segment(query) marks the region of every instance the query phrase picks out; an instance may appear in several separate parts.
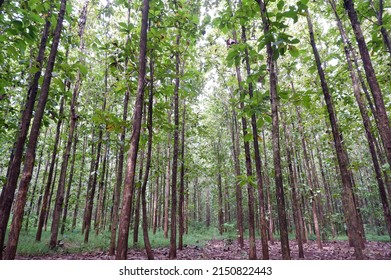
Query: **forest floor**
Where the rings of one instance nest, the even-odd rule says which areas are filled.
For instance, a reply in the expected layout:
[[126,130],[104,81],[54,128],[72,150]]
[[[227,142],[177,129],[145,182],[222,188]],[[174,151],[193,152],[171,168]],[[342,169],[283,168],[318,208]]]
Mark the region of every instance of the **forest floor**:
[[[239,247],[236,241],[229,240],[210,240],[203,246],[191,245],[187,246],[182,250],[177,250],[177,260],[244,260],[248,259],[248,242],[246,241],[243,250]],[[353,248],[350,248],[347,241],[335,241],[323,242],[323,250],[318,250],[316,241],[308,241],[304,246],[304,254],[306,260],[344,260],[355,259],[353,253]],[[109,255],[107,251],[99,251],[80,253],[66,253],[66,243],[63,247],[60,252],[52,254],[35,256],[33,255],[18,255],[16,259],[25,260],[31,259],[38,260],[109,260],[115,258]],[[391,260],[391,242],[385,242],[367,241],[364,252],[365,258],[369,260]],[[131,260],[142,260],[147,259],[145,250],[141,249],[129,249],[127,258]],[[281,251],[279,242],[269,243],[270,259],[275,260],[281,259]],[[164,248],[155,248],[153,251],[156,260],[168,260],[169,248]],[[291,255],[292,259],[299,259],[297,243],[294,241],[290,241]],[[257,240],[257,250],[258,258],[261,259],[261,243]]]

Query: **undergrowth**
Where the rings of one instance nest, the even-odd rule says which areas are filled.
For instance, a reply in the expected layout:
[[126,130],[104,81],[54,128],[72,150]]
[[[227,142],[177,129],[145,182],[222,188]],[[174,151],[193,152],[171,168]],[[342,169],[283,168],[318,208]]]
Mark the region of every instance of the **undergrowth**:
[[[58,236],[60,246],[53,250],[49,250],[50,231],[44,231],[40,242],[35,241],[35,230],[23,231],[22,229],[19,239],[18,250],[18,255],[42,255],[62,253],[82,253],[98,251],[107,251],[110,243],[110,232],[106,230],[97,236],[93,230],[90,234],[88,243],[84,243],[84,236],[79,229]],[[236,240],[236,235],[235,230],[230,230],[220,235],[217,229],[212,227],[208,228],[196,227],[192,227],[184,237],[183,241],[186,246],[193,246],[204,247],[208,240],[219,239],[227,239]],[[170,238],[164,238],[164,231],[158,231],[154,235],[150,230],[149,235],[152,248],[156,248],[169,247]],[[141,227],[139,233],[138,243],[134,244],[133,239],[133,231],[129,235],[129,248],[140,249],[144,249],[144,244]],[[368,241],[386,242],[390,242],[390,237],[385,235],[381,236],[368,233],[366,237]],[[337,240],[346,241],[348,236],[338,236],[337,238],[329,240]],[[309,236],[309,240],[316,240],[316,236]],[[289,238],[293,241],[294,235],[290,233]],[[279,240],[279,235],[274,235],[275,240]]]

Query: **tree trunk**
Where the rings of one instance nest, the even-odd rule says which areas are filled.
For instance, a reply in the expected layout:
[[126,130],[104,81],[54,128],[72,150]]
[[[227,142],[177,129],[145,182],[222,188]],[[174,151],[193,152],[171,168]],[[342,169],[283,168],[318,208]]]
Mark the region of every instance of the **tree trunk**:
[[22,177],[19,186],[18,195],[16,200],[12,222],[5,255],[5,259],[15,259],[16,250],[20,232],[29,184],[31,180],[32,171],[34,166],[36,147],[39,135],[40,127],[48,96],[52,75],[58,47],[61,35],[62,27],[66,6],[66,0],[61,0],[60,9],[58,16],[57,25],[55,30],[44,79],[41,89],[41,93],[39,99],[30,133],[29,140],[27,147]]
[[[316,186],[314,182],[314,179],[311,173],[310,162],[309,156],[308,155],[306,142],[301,119],[301,114],[299,109],[296,105],[296,114],[297,116],[300,135],[301,140],[304,159],[304,168],[306,172],[306,175],[307,183],[310,189],[311,197],[312,213],[317,240],[318,250],[322,249],[322,244],[319,225],[318,216],[316,209],[316,199],[314,196],[314,192],[311,190],[316,190]],[[295,90],[292,80],[291,83],[292,90],[295,94]]]
[[[270,42],[266,44],[267,49],[270,90],[270,96],[272,112],[272,133],[273,155],[277,201],[279,221],[281,246],[282,255],[283,259],[290,259],[290,252],[288,236],[287,218],[286,217],[284,193],[282,176],[281,163],[279,136],[278,102],[277,89],[277,76],[274,62],[273,61],[273,49]],[[267,10],[264,1],[258,0],[258,3],[260,7],[265,37],[268,33],[270,28],[270,23],[267,17]]]
[[156,234],[157,229],[158,225],[159,217],[158,213],[159,207],[159,198],[160,200],[159,191],[160,191],[159,187],[160,181],[159,182],[160,174],[159,176],[160,164],[159,158],[160,154],[160,147],[158,144],[156,155],[157,153],[156,166],[156,174],[155,172],[156,180],[156,186],[154,191],[154,195],[153,214],[153,221],[152,226],[153,230],[153,234]]
[[76,227],[77,217],[78,215],[79,203],[81,191],[82,181],[84,169],[85,157],[87,141],[87,136],[85,136],[84,139],[83,144],[82,159],[81,166],[80,170],[79,177],[78,187],[76,195],[75,206],[73,214],[72,223],[72,229],[73,231]]
[[[259,201],[259,207],[261,235],[262,250],[262,254],[263,260],[268,260],[269,258],[268,242],[267,235],[267,227],[264,202],[263,180],[262,175],[262,166],[259,150],[257,120],[254,112],[251,117],[251,122],[253,138],[253,145],[254,151],[257,180],[258,193]],[[248,49],[247,47],[245,50],[245,60],[246,64],[247,76],[251,75],[249,56]],[[250,81],[248,91],[250,99],[254,98],[253,97],[253,85]],[[242,39],[243,43],[246,43],[246,30],[244,26],[242,26]]]
[[344,29],[340,18],[337,12],[336,7],[334,0],[329,0],[335,15],[342,40],[344,44],[345,55],[348,65],[353,88],[353,92],[361,114],[368,144],[375,172],[379,190],[380,199],[382,203],[385,222],[388,232],[391,239],[391,216],[387,199],[387,195],[382,177],[380,165],[378,160],[374,143],[375,139],[372,133],[371,128],[371,123],[366,107],[362,98],[359,86],[359,82],[351,61],[351,55],[353,49],[349,48],[348,38]]
[[274,245],[274,241],[273,232],[274,231],[273,216],[272,217],[273,210],[271,198],[270,189],[270,182],[268,174],[268,163],[267,156],[266,141],[265,137],[264,130],[262,130],[262,138],[264,139],[263,143],[264,157],[265,167],[265,171],[264,173],[265,179],[264,181],[266,185],[266,194],[268,203],[267,207],[268,217],[269,215],[268,236],[269,240],[272,245]]
[[150,86],[148,108],[148,118],[147,122],[148,134],[148,143],[147,152],[146,167],[145,174],[141,189],[142,193],[142,223],[144,243],[148,259],[153,261],[154,256],[149,239],[148,230],[148,222],[146,202],[146,188],[150,171],[151,159],[152,152],[153,120],[153,97],[154,85],[153,72],[154,74],[153,65],[153,61],[151,57],[150,64]]
[[[141,185],[143,176],[143,172],[144,154],[145,154],[144,150],[141,150],[140,160],[139,165],[139,171],[138,175],[139,177],[135,187],[135,193],[137,194],[134,209],[134,213],[133,234],[133,243],[135,246],[137,242],[138,244],[138,233],[140,221],[140,213],[141,193]],[[143,128],[141,128],[141,133],[143,133]],[[145,123],[145,120],[142,122]]]
[[378,24],[381,28],[380,29],[385,47],[391,57],[391,42],[388,34],[387,31],[384,26],[383,19],[384,5],[383,0],[379,0],[379,9],[380,10],[376,11]]
[[294,148],[294,144],[290,136],[290,132],[287,127],[284,121],[283,125],[285,137],[285,146],[287,155],[287,159],[289,174],[289,179],[291,187],[292,203],[292,207],[295,226],[297,245],[298,243],[299,258],[304,258],[304,254],[302,236],[302,227],[301,216],[299,213],[299,205],[297,197],[297,179],[295,176],[292,157],[293,154],[292,151]]
[[[177,190],[176,192],[177,184],[177,179],[179,140],[179,103],[180,69],[180,55],[178,49],[175,54],[176,64],[176,68],[175,73],[176,73],[174,93],[174,138],[173,153],[172,170],[171,193],[171,209],[170,246],[169,257],[171,260],[176,258],[176,223],[177,201]],[[176,37],[176,46],[179,50],[181,35],[179,29],[176,31],[179,32]]]
[[[102,226],[101,225],[103,220],[106,191],[107,180],[105,180],[106,174],[108,169],[107,164],[107,159],[110,147],[108,141],[106,144],[103,160],[99,185],[99,193],[96,210],[97,210],[97,214],[96,221],[94,225],[94,227],[96,235],[98,235],[100,230]],[[109,139],[109,134],[107,131],[106,135],[106,139]]]
[[53,213],[52,223],[51,230],[51,236],[49,246],[52,250],[56,247],[57,243],[58,232],[59,226],[62,210],[64,197],[67,169],[72,146],[72,142],[74,137],[74,131],[75,133],[77,119],[76,110],[80,79],[80,70],[78,73],[79,77],[76,82],[70,106],[70,125],[68,133],[68,137],[66,147],[63,156],[62,162],[59,182],[57,190],[56,200],[55,207]]
[[51,22],[50,20],[52,12],[52,6],[48,12],[39,47],[39,49],[35,64],[39,69],[35,72],[33,80],[27,94],[27,98],[19,126],[19,129],[16,142],[13,151],[7,173],[7,179],[0,196],[0,261],[2,258],[4,242],[12,205],[14,198],[20,172],[22,159],[23,155],[23,151],[29,129],[37,93],[39,80],[41,76],[41,71],[43,66],[43,62],[45,54],[46,44],[48,40],[50,30]]
[[187,101],[183,100],[182,124],[181,133],[181,157],[180,162],[181,160],[180,179],[179,201],[178,221],[179,219],[179,232],[178,249],[181,250],[183,249],[183,245],[184,223],[184,202],[185,198],[184,187],[185,163],[184,164],[185,145],[185,132],[186,110],[186,102]]
[[[100,157],[102,143],[103,133],[103,129],[101,126],[99,129],[98,144],[96,154],[96,159],[91,162],[91,166],[93,171],[90,176],[89,181],[87,195],[86,197],[87,199],[84,218],[83,222],[84,234],[84,243],[88,243],[89,239],[89,234],[91,225],[92,215],[94,200],[96,189],[97,178],[99,167],[100,161]],[[106,95],[105,93],[102,109],[104,112],[106,108]],[[106,67],[105,79],[107,84],[107,69]],[[94,156],[94,154],[91,155]]]
[[232,110],[232,122],[230,126],[231,133],[232,147],[232,153],[234,164],[235,173],[236,177],[235,182],[236,209],[237,234],[239,247],[244,248],[244,238],[243,217],[242,194],[242,190],[238,179],[241,175],[241,171],[239,157],[240,152],[239,137],[237,118],[236,112],[234,108]]
[[35,181],[34,183],[29,205],[26,218],[25,230],[28,231],[29,222],[32,208],[33,208],[34,204],[35,195],[37,186],[38,178],[40,174],[40,171],[42,162],[43,154],[43,150],[46,144],[47,133],[48,129],[46,129],[42,147],[40,152],[38,168],[36,173]]
[[[167,151],[167,163],[166,174],[165,191],[164,212],[164,221],[163,226],[164,234],[164,238],[168,239],[168,231],[169,217],[168,219],[169,213],[169,205],[170,199],[169,201],[170,191],[170,185],[171,165],[171,159],[170,161],[171,153],[171,136],[169,132],[168,136]],[[170,112],[169,114],[169,123],[171,123]]]
[[134,108],[134,117],[132,129],[132,134],[130,142],[130,146],[128,156],[128,161],[126,171],[122,204],[119,227],[119,232],[117,245],[116,260],[126,259],[128,244],[128,239],[132,198],[132,189],[134,186],[135,171],[140,134],[142,117],[142,106],[144,98],[144,84],[146,69],[147,32],[149,4],[149,0],[143,0],[142,15],[142,22],[140,36],[139,72],[136,102]]
[[380,135],[382,139],[389,165],[391,166],[391,130],[389,121],[381,90],[376,77],[375,73],[362,30],[355,11],[354,4],[352,0],[344,0],[345,9],[346,9],[354,31],[359,50],[363,63],[364,68],[366,75],[367,81],[371,90],[376,109],[377,115],[377,125]]
[[314,55],[323,92],[327,108],[333,135],[339,169],[343,185],[343,203],[346,210],[345,212],[345,216],[348,228],[348,231],[351,235],[356,257],[358,259],[363,259],[363,242],[362,233],[360,233],[358,216],[354,199],[352,180],[351,171],[348,169],[349,163],[348,155],[342,141],[342,136],[339,130],[333,102],[326,80],[323,68],[322,67],[319,54],[316,46],[312,24],[311,19],[309,15],[309,11],[307,11],[307,19],[311,43],[312,48]]
[[[112,212],[113,212],[112,218],[111,229],[111,235],[109,252],[110,256],[115,254],[115,248],[117,236],[118,221],[121,192],[121,189],[123,177],[124,150],[125,141],[126,128],[124,124],[121,128],[120,142],[120,146],[118,158],[118,164],[116,178],[116,183],[114,189],[114,196]],[[126,123],[128,111],[128,107],[130,91],[129,87],[125,90],[124,102],[123,113],[122,117],[123,123]],[[130,6],[129,4],[127,15],[127,20],[128,26],[130,23]],[[128,63],[129,57],[125,57],[125,69],[128,69]],[[128,34],[126,44],[130,43],[130,37]],[[130,0],[127,3],[130,4]]]
[[[257,259],[256,255],[255,232],[255,228],[254,223],[255,225],[254,214],[254,201],[253,186],[249,181],[247,184],[248,196],[248,209],[249,239],[249,259]],[[252,171],[252,167],[250,151],[249,143],[246,141],[244,141],[246,172],[247,178],[251,178],[253,174]],[[244,90],[242,86],[242,78],[241,73],[240,66],[238,63],[235,64],[236,74],[241,97],[244,93]],[[242,127],[243,137],[247,136],[247,121],[244,114],[241,119],[242,123]],[[240,110],[244,112],[244,103],[242,100],[239,105]],[[233,37],[236,41],[236,30],[233,30]]]
[[[63,215],[61,229],[60,233],[63,235],[65,231],[65,227],[67,218],[69,202],[71,187],[72,187],[74,172],[74,168],[76,157],[76,152],[78,140],[78,136],[76,132],[75,137],[73,144],[73,153],[71,163],[71,167],[70,174],[68,179],[68,183],[66,192]],[[76,131],[77,127],[75,127]]]
[[224,222],[223,211],[223,196],[222,187],[221,168],[221,164],[220,153],[221,145],[220,143],[221,139],[221,135],[219,135],[218,138],[218,143],[216,147],[217,161],[217,178],[218,198],[218,224],[219,234],[222,235],[223,233],[223,226]]

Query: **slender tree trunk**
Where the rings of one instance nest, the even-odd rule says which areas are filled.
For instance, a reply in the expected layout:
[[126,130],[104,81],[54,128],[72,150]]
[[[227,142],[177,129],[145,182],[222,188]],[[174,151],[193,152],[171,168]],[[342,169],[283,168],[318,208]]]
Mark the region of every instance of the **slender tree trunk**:
[[159,186],[160,183],[159,178],[160,178],[159,174],[160,160],[159,162],[160,151],[160,147],[158,144],[156,155],[157,153],[156,166],[156,174],[155,172],[156,180],[156,185],[154,193],[153,215],[153,221],[152,226],[153,230],[153,234],[156,234],[157,229],[158,225],[159,217],[158,213],[159,205],[159,198],[160,200],[159,191],[160,191]]
[[333,135],[339,169],[343,185],[343,202],[345,205],[345,216],[348,228],[348,231],[351,235],[356,257],[358,259],[363,259],[363,238],[359,228],[358,214],[356,209],[356,205],[354,201],[354,197],[351,172],[348,168],[349,162],[348,155],[342,141],[342,136],[339,129],[332,99],[326,80],[315,41],[311,19],[309,15],[309,11],[307,11],[307,19],[312,49],[313,51],[324,96],[327,108]]
[[1,192],[0,199],[0,259],[2,259],[4,242],[12,205],[14,198],[20,173],[23,151],[29,129],[37,93],[38,89],[38,83],[41,76],[41,71],[43,66],[43,62],[45,54],[46,44],[48,40],[50,30],[51,22],[50,20],[52,12],[52,6],[48,12],[39,47],[39,49],[35,64],[39,69],[35,72],[33,80],[27,94],[27,98],[20,122],[19,129],[15,145],[12,153],[7,175],[7,180]]
[[14,214],[12,222],[5,255],[5,259],[13,259],[15,258],[19,235],[22,224],[23,214],[26,201],[27,193],[34,165],[37,141],[39,136],[40,126],[48,97],[48,96],[53,70],[61,35],[62,27],[66,6],[66,0],[61,0],[60,9],[53,39],[43,83],[41,89],[41,93],[39,99],[30,133],[29,140],[27,147],[23,172],[19,186],[18,195],[15,203]]
[[[140,213],[141,193],[141,184],[143,177],[143,173],[144,157],[145,153],[144,150],[141,150],[140,160],[139,165],[140,166],[138,176],[139,176],[138,181],[137,187],[135,187],[135,191],[137,195],[136,197],[136,201],[134,209],[134,214],[133,233],[133,241],[134,245],[139,242],[138,241],[138,233],[140,221]],[[143,128],[141,128],[141,133],[143,133]],[[144,124],[145,122],[145,118],[143,122]]]
[[[254,200],[253,187],[250,182],[247,184],[248,196],[248,209],[249,239],[249,259],[256,259],[255,229],[254,224],[255,223],[254,216]],[[251,178],[253,174],[252,171],[252,167],[250,151],[249,143],[246,141],[244,141],[245,158],[246,168],[246,174],[248,178]],[[244,93],[243,92],[241,72],[239,64],[235,65],[236,70],[236,74],[241,97]],[[247,134],[247,120],[243,114],[242,119],[242,129],[244,139]],[[244,111],[244,103],[242,100],[239,105],[240,110]],[[236,30],[233,30],[233,35],[235,41],[236,39]]]
[[221,143],[220,145],[221,139],[221,135],[219,135],[218,138],[218,144],[216,145],[217,163],[217,179],[218,199],[218,226],[220,235],[224,234],[223,233],[223,226],[224,222],[223,213],[223,196],[222,187],[221,168],[221,160],[220,155]]
[[85,157],[87,140],[87,136],[85,136],[84,139],[83,144],[82,159],[81,166],[80,170],[79,177],[78,187],[76,195],[75,206],[73,214],[72,223],[72,229],[73,231],[76,227],[77,217],[78,215],[79,203],[81,191],[82,181],[84,169]]
[[[96,221],[94,225],[94,227],[96,235],[98,235],[100,230],[102,226],[101,226],[103,219],[104,209],[105,197],[107,181],[105,180],[105,176],[107,172],[108,169],[107,164],[107,160],[109,149],[109,142],[106,143],[106,145],[103,160],[99,185],[99,193],[96,210],[97,210],[97,216]],[[106,138],[109,139],[109,133],[106,133]]]
[[151,58],[150,63],[150,89],[149,93],[148,114],[147,126],[148,130],[148,143],[147,152],[146,167],[144,179],[142,183],[142,189],[141,187],[142,195],[142,223],[144,243],[148,259],[153,261],[154,255],[151,246],[148,233],[148,222],[146,200],[146,188],[150,171],[151,159],[152,152],[153,120],[153,97],[154,85],[153,72],[154,74],[153,65],[153,61]]
[[[297,116],[300,135],[301,140],[304,159],[304,168],[306,172],[306,175],[307,183],[311,190],[315,190],[317,186],[314,183],[314,179],[311,173],[310,162],[310,160],[308,154],[306,142],[301,119],[301,115],[300,111],[298,107],[296,107],[296,114]],[[317,239],[318,250],[322,249],[322,243],[320,234],[320,230],[317,211],[316,208],[316,199],[313,191],[311,191],[311,198],[312,212],[315,230],[315,231]],[[291,83],[292,91],[295,92],[295,90],[292,80]]]
[[[258,194],[259,200],[259,207],[261,235],[262,251],[262,256],[264,260],[268,260],[269,258],[268,242],[267,235],[267,228],[264,201],[263,181],[262,174],[262,166],[260,154],[259,149],[258,136],[257,121],[254,112],[251,117],[251,122],[253,138],[253,144],[255,159],[254,157],[255,162],[257,179]],[[245,60],[246,64],[247,76],[251,75],[249,56],[248,49],[247,47],[245,50]],[[242,40],[245,44],[247,40],[246,35],[246,30],[244,26],[242,26]],[[253,85],[250,81],[248,92],[250,98],[253,98]]]
[[[170,184],[171,164],[171,159],[170,161],[171,153],[171,137],[170,133],[168,133],[167,152],[167,163],[166,174],[165,191],[164,212],[164,221],[163,226],[164,234],[164,238],[168,239],[168,228],[169,220],[168,215],[169,217],[169,205],[170,199],[169,201],[170,191]],[[171,123],[171,114],[169,111],[169,123]]]
[[[77,119],[76,110],[79,87],[79,83],[76,83],[73,93],[70,108],[70,125],[68,133],[68,138],[65,150],[63,154],[59,183],[58,185],[56,199],[55,207],[53,213],[52,223],[51,230],[51,236],[49,246],[52,250],[56,247],[60,220],[63,206],[66,178],[68,163],[71,151],[73,138],[74,138],[74,133],[76,129],[76,125]],[[80,83],[80,78],[76,81]],[[80,76],[80,70],[77,74]]]
[[[120,146],[118,160],[118,164],[116,178],[116,183],[114,189],[114,194],[113,207],[112,211],[113,213],[111,227],[111,235],[109,252],[110,256],[115,254],[115,248],[117,235],[119,207],[121,194],[121,189],[123,177],[124,152],[125,139],[126,133],[126,127],[122,125],[121,129],[120,142]],[[128,86],[125,92],[124,101],[123,113],[122,118],[124,124],[127,119],[130,90]],[[129,26],[130,23],[130,5],[128,7],[127,20]],[[125,69],[129,68],[128,67],[128,57],[125,58]],[[127,45],[130,41],[130,37],[128,34],[127,41]],[[130,4],[130,0],[127,3]]]
[[36,241],[41,241],[41,237],[46,217],[47,217],[49,200],[50,192],[52,184],[52,181],[56,163],[57,152],[61,130],[64,100],[62,97],[61,102],[59,116],[57,124],[55,139],[52,155],[49,171],[48,178],[45,189],[43,199],[38,225],[36,236]]
[[129,227],[131,216],[130,217],[131,209],[131,204],[133,199],[132,194],[132,188],[134,188],[134,183],[135,171],[140,135],[142,116],[142,106],[144,98],[144,82],[146,70],[147,30],[149,6],[149,0],[143,0],[142,13],[142,20],[140,36],[139,72],[136,102],[134,108],[134,117],[133,126],[127,165],[124,185],[124,189],[120,219],[118,240],[117,245],[116,258],[117,260],[126,259],[128,244]]
[[[209,228],[211,224],[211,218],[210,195],[210,189],[207,189],[206,191],[206,195],[205,212],[205,224],[207,228]],[[199,204],[200,206],[201,197],[199,197]]]
[[273,219],[273,215],[272,217],[273,210],[270,191],[270,182],[268,174],[268,165],[266,145],[266,141],[265,137],[264,130],[262,130],[262,138],[264,139],[263,144],[264,155],[265,169],[264,175],[265,175],[266,193],[268,204],[267,209],[269,217],[268,234],[269,240],[272,245],[274,245],[274,239],[273,234],[274,228]]
[[232,122],[230,126],[231,133],[232,147],[232,152],[234,164],[235,173],[236,177],[235,182],[236,207],[236,214],[238,245],[242,248],[244,247],[244,238],[243,217],[242,194],[242,190],[238,179],[241,174],[239,156],[240,151],[239,140],[237,117],[235,109],[232,109]]
[[345,9],[346,9],[353,28],[361,57],[366,75],[367,81],[371,90],[377,114],[377,125],[385,150],[389,165],[391,166],[391,130],[389,121],[381,90],[376,77],[375,72],[373,68],[372,63],[365,40],[357,15],[354,5],[353,0],[344,0]]
[[[65,227],[67,218],[69,202],[70,197],[70,193],[73,181],[74,172],[74,168],[76,157],[76,152],[78,140],[78,136],[76,132],[75,134],[75,138],[73,144],[73,151],[71,163],[71,167],[70,174],[68,179],[68,183],[66,192],[63,215],[61,229],[60,233],[63,235],[65,231]],[[75,127],[76,131],[77,127]]]
[[[89,179],[88,189],[86,199],[87,199],[86,204],[85,213],[83,222],[84,234],[84,243],[88,243],[89,239],[89,233],[91,225],[92,215],[94,200],[96,189],[97,178],[100,160],[100,154],[102,143],[103,133],[102,128],[99,129],[98,144],[96,154],[96,158],[91,162],[92,166],[92,171],[91,175]],[[106,99],[105,97],[104,102],[102,109],[104,112],[106,105]],[[94,156],[94,154],[91,155]]]
[[[178,163],[179,141],[179,103],[180,69],[180,55],[178,49],[175,54],[176,64],[176,68],[175,73],[176,73],[174,93],[174,127],[175,125],[174,134],[173,156],[172,169],[171,194],[171,219],[170,246],[169,257],[171,260],[176,258],[176,230],[177,194],[177,175]],[[181,34],[178,33],[176,37],[176,45],[179,50]],[[177,33],[180,32],[178,28]]]
[[359,86],[359,82],[351,61],[351,50],[349,47],[348,38],[344,29],[340,18],[337,12],[336,7],[334,0],[329,0],[335,15],[340,34],[345,46],[344,48],[345,54],[349,69],[353,87],[353,92],[361,114],[368,144],[376,176],[376,178],[379,190],[380,199],[382,203],[385,222],[388,232],[391,239],[391,216],[389,207],[387,199],[387,196],[382,176],[381,170],[374,143],[376,141],[372,133],[371,128],[371,123],[366,107],[362,98]]
[[25,226],[25,230],[28,231],[29,222],[32,208],[33,208],[34,204],[36,190],[37,186],[38,178],[40,174],[41,164],[42,164],[43,152],[44,146],[45,148],[47,133],[48,129],[46,129],[42,147],[40,152],[38,168],[36,174],[35,181],[33,186],[32,195],[31,193],[30,203],[28,208]]
[[179,227],[179,232],[178,249],[181,250],[183,249],[183,245],[184,223],[184,202],[185,198],[184,187],[185,163],[184,164],[185,145],[185,132],[186,110],[186,102],[187,101],[183,100],[182,124],[181,133],[181,156],[180,163],[181,161],[180,178],[179,200],[179,209],[178,213]]
[[41,181],[41,187],[39,193],[38,201],[37,203],[35,216],[34,223],[34,228],[38,226],[37,225],[39,217],[42,201],[45,184],[48,173],[49,166],[50,162],[49,158],[51,153],[50,149],[48,149],[47,154],[47,159],[45,167],[45,169],[42,180]]
[[376,11],[378,24],[381,28],[380,29],[382,35],[383,41],[387,51],[388,51],[390,56],[391,56],[391,42],[388,34],[386,29],[385,29],[383,21],[384,5],[383,0],[379,0],[379,9],[380,10]]
[[285,138],[285,146],[287,155],[287,159],[289,174],[289,179],[291,187],[293,215],[294,219],[296,234],[296,239],[298,244],[299,258],[304,258],[304,254],[302,236],[302,230],[299,212],[299,205],[297,197],[297,180],[295,177],[294,168],[292,162],[293,162],[292,157],[293,154],[292,151],[294,144],[290,136],[290,132],[287,128],[285,122],[283,123]]
[[[270,90],[270,96],[272,111],[272,134],[273,154],[275,178],[278,211],[280,231],[281,249],[283,259],[290,259],[290,252],[288,236],[287,218],[286,217],[284,192],[282,176],[281,163],[279,135],[278,103],[277,88],[277,76],[274,62],[273,61],[273,49],[270,42],[266,44],[267,49]],[[270,27],[270,23],[267,17],[267,9],[263,0],[257,0],[260,7],[262,20],[263,24],[264,34],[268,34]]]
[[[124,151],[126,127],[123,125],[120,137],[120,146],[118,160],[118,164],[116,182],[114,189],[113,215],[112,219],[111,230],[111,234],[109,254],[111,255],[115,255],[115,247],[117,234],[118,222],[118,215],[122,182],[123,178],[123,171],[124,155]],[[125,124],[128,112],[128,107],[130,91],[127,89],[125,93],[123,115],[122,119]]]

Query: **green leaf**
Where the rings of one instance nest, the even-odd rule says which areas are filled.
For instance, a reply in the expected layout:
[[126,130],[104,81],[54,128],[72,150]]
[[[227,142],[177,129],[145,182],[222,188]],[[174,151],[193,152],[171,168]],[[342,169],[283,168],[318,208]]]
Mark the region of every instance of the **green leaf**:
[[252,134],[248,133],[244,136],[244,141],[246,142],[250,142],[252,140],[253,136]]
[[298,48],[292,45],[289,45],[288,47],[289,53],[290,53],[292,57],[297,58],[299,55],[299,50],[297,49]]
[[88,71],[87,67],[80,63],[78,63],[77,66],[79,70],[84,76],[87,75]]
[[285,4],[285,2],[281,0],[280,0],[277,5],[277,8],[280,10],[282,10]]
[[296,38],[290,41],[291,44],[296,44],[300,43],[300,40]]

